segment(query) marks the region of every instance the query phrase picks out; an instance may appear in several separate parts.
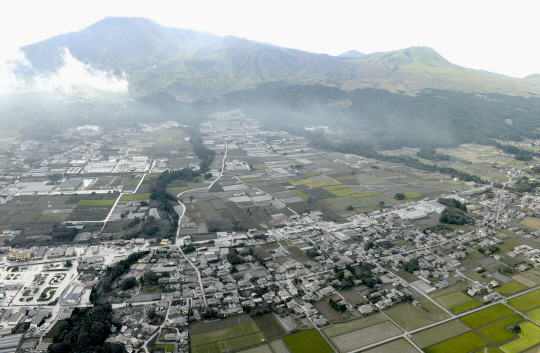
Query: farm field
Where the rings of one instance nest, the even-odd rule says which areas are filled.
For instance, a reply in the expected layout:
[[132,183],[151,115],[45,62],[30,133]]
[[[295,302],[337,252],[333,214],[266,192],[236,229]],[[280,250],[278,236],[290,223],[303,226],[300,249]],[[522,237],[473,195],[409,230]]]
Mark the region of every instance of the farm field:
[[505,353],[517,353],[529,348],[539,343],[540,343],[540,328],[534,324],[530,322],[525,322],[521,324],[520,323],[521,331],[518,335],[520,337],[498,347]]
[[465,294],[452,288],[448,288],[450,289],[445,289],[432,295],[432,298],[441,305],[447,309],[450,309],[469,302],[471,301],[471,298]]
[[193,347],[192,348],[191,352],[195,353],[199,353],[216,352],[216,353],[227,352],[237,350],[264,342],[265,338],[261,332],[254,333],[224,340],[214,342]]
[[460,320],[468,326],[472,328],[477,328],[499,319],[514,313],[514,311],[506,306],[502,304],[497,304],[490,307],[460,318]]
[[240,353],[273,353],[272,349],[267,345],[261,345],[263,346],[259,346],[240,351]]
[[537,229],[535,230],[540,230],[540,219],[532,217],[525,217],[520,223],[530,228]]
[[193,335],[202,333],[226,328],[251,322],[254,321],[247,315],[234,315],[221,320],[211,321],[201,321],[194,323],[190,325],[190,335],[194,336]]
[[419,332],[414,334],[412,338],[412,341],[417,344],[420,348],[424,348],[438,343],[449,339],[456,336],[464,333],[470,330],[465,324],[458,320],[453,320],[448,322],[447,322],[425,330]]
[[226,340],[234,337],[246,335],[255,333],[259,331],[257,326],[254,321],[230,327],[192,335],[191,340],[191,345],[194,346],[202,345],[210,342]]
[[505,328],[512,324],[514,324],[523,320],[522,315],[516,314],[506,318],[498,321],[494,323],[481,328],[477,330],[481,335],[485,337],[492,342],[496,344],[500,344],[512,338],[516,337],[516,335]]
[[289,349],[291,353],[309,353],[313,352],[328,353],[332,353],[333,351],[330,345],[326,341],[320,334],[317,330],[313,329],[313,330],[304,331],[285,337],[283,340]]
[[390,342],[365,351],[365,353],[393,353],[397,352],[402,353],[417,353],[418,351],[408,342],[402,338],[398,339]]
[[431,315],[438,321],[446,319],[450,317],[450,315],[434,303],[428,299],[426,298],[419,298],[418,301],[422,306],[428,310],[430,315]]
[[474,350],[478,349],[489,344],[485,340],[475,333],[473,332],[468,332],[463,334],[429,347],[424,349],[424,352],[429,353],[445,353],[466,352],[470,352]]
[[78,202],[78,206],[110,206],[114,205],[115,201],[116,200],[82,200]]
[[263,333],[268,340],[287,335],[286,334],[286,331],[279,322],[279,321],[271,312],[270,314],[265,314],[261,316],[255,317],[254,320],[258,327]]
[[328,337],[333,337],[350,332],[364,328],[370,326],[381,323],[388,320],[385,316],[380,313],[376,313],[370,315],[366,317],[353,320],[342,323],[334,324],[330,326],[323,328],[323,330]]
[[464,304],[454,307],[451,309],[452,313],[456,314],[461,313],[465,311],[469,310],[478,306],[481,306],[481,304],[475,300],[474,300]]
[[371,344],[379,342],[403,333],[403,331],[389,321],[387,321],[377,324],[331,338],[332,341],[337,348],[342,352],[348,352]]
[[350,290],[344,290],[338,292],[347,300],[347,301],[353,305],[355,305],[363,303],[367,300],[366,299],[353,289],[348,289]]
[[540,270],[536,269],[531,269],[531,270],[524,272],[514,276],[512,276],[512,279],[530,288],[540,284]]
[[516,282],[513,281],[496,288],[494,288],[494,290],[504,296],[508,296],[523,290],[527,289],[527,287],[526,287],[520,283]]
[[433,323],[437,321],[433,316],[417,308],[409,302],[406,302],[393,306],[383,312],[398,325],[402,328],[408,331],[414,330]]
[[142,194],[126,195],[122,195],[120,199],[120,201],[141,201],[149,200],[150,198],[151,193],[145,193],[147,194]]
[[519,311],[527,311],[536,307],[540,305],[540,289],[534,291],[509,300],[508,299],[508,304],[515,309]]

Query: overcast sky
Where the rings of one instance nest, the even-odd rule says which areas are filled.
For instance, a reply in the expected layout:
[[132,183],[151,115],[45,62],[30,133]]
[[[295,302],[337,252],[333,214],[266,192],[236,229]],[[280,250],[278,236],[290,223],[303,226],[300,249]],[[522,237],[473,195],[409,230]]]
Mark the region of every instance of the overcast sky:
[[133,16],[149,18],[165,26],[203,30],[222,36],[230,35],[318,53],[337,55],[351,49],[366,53],[395,50],[415,46],[427,46],[434,49],[454,64],[470,68],[486,70],[516,77],[523,77],[533,73],[540,73],[540,49],[537,43],[539,3],[534,1],[436,1],[375,1],[371,0],[339,1],[252,0],[248,1],[222,0],[218,1],[190,0],[163,1],[155,0],[136,1],[94,0],[90,1],[62,0],[31,1],[19,0],[3,4],[0,14],[0,44],[2,48],[20,47],[63,33],[80,30],[108,16]]

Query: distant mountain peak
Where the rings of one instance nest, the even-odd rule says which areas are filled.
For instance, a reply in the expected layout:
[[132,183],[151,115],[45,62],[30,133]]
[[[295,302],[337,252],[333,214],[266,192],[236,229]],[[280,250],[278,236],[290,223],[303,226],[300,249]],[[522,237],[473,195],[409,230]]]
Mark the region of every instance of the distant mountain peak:
[[387,52],[378,53],[369,59],[369,62],[371,62],[393,66],[424,65],[422,66],[436,67],[453,65],[436,51],[429,47],[411,47],[409,48]]
[[350,50],[346,52],[339,55],[338,56],[338,57],[353,58],[362,57],[366,55],[358,51],[354,50]]

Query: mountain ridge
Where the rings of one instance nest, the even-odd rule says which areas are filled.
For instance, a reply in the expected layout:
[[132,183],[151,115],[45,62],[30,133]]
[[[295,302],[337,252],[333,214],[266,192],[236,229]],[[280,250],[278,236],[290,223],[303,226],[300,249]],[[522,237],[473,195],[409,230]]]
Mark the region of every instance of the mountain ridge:
[[349,51],[336,57],[325,54],[317,54],[273,45],[230,36],[220,37],[210,33],[162,26],[145,18],[109,17],[79,31],[64,34],[21,48],[34,69],[24,74],[29,75],[45,71],[50,73],[62,65],[62,49],[67,48],[76,59],[95,68],[119,75],[126,73],[131,97],[137,98],[159,92],[166,92],[183,101],[210,100],[232,91],[252,88],[256,85],[267,82],[282,82],[290,84],[321,84],[347,90],[366,87],[386,89],[390,91],[414,95],[422,89],[448,89],[466,92],[495,93],[528,96],[540,95],[540,82],[535,79],[519,79],[460,67],[451,63],[430,47],[414,47],[387,52],[365,54],[355,51]]

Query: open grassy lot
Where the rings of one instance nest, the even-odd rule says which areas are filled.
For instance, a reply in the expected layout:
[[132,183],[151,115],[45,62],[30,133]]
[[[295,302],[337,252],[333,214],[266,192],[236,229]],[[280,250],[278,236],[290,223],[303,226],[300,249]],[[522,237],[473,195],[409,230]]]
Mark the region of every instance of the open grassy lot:
[[407,199],[413,199],[411,198],[421,197],[421,195],[415,192],[409,191],[410,192],[405,192],[404,194]]
[[317,330],[313,329],[314,330],[303,331],[286,337],[282,340],[285,342],[291,353],[310,353],[314,352],[323,353],[332,353],[333,351],[331,347],[321,335]]
[[341,323],[334,324],[330,326],[323,328],[325,334],[329,337],[333,337],[347,333],[364,328],[370,326],[384,322],[388,320],[385,316],[380,313],[376,313],[370,315],[366,317],[353,320]]
[[138,185],[141,179],[129,179],[127,183],[127,185]]
[[517,336],[517,335],[513,333],[506,329],[507,326],[514,324],[523,320],[523,316],[516,314],[506,318],[498,321],[494,323],[478,329],[478,333],[485,337],[492,342],[496,344],[499,344]]
[[397,352],[402,353],[417,353],[418,351],[408,342],[402,338],[398,339],[367,350],[363,352],[368,353],[393,353]]
[[518,335],[518,338],[500,346],[499,348],[506,353],[517,353],[529,348],[539,343],[540,343],[540,328],[534,324],[530,322],[525,322],[521,324],[520,323],[521,331]]
[[220,341],[216,341],[211,343],[192,347],[191,352],[194,353],[201,353],[214,352],[218,353],[227,352],[237,350],[264,342],[265,338],[261,332],[259,332],[250,334],[229,339]]
[[478,349],[489,344],[485,340],[475,333],[473,332],[468,332],[463,334],[429,347],[424,349],[424,352],[429,353],[445,353],[466,352],[470,352],[474,350]]
[[271,313],[260,316],[255,317],[254,320],[259,328],[263,333],[268,340],[273,339],[278,337],[285,336],[287,332],[285,330],[279,322],[279,321],[275,316]]
[[354,289],[350,289],[349,290],[345,290],[339,291],[339,292],[347,301],[353,305],[357,305],[365,302],[367,300],[355,290]]
[[508,304],[515,309],[519,311],[527,311],[536,307],[540,305],[540,289],[520,296],[510,300],[508,300]]
[[341,352],[347,352],[390,338],[402,333],[404,332],[391,322],[389,320],[381,323],[334,337],[331,340]]
[[439,292],[435,292],[432,296],[434,300],[444,307],[448,309],[464,304],[471,301],[471,298],[462,292],[450,287],[451,288],[444,289]]
[[82,200],[77,203],[78,206],[110,206],[114,205],[115,201],[116,200]]
[[420,348],[424,348],[438,343],[449,339],[456,336],[464,333],[470,330],[465,324],[458,320],[453,320],[448,322],[441,324],[414,334],[412,338],[412,341],[417,344]]
[[469,310],[478,306],[482,306],[480,305],[482,304],[475,300],[463,304],[452,308],[451,309],[452,313],[456,314]]
[[331,307],[327,299],[324,299],[319,301],[314,304],[315,308],[329,321],[332,322],[337,322],[345,320],[345,316],[337,311]]
[[419,328],[436,322],[435,318],[426,312],[419,309],[410,303],[406,302],[395,305],[384,311],[387,316],[391,318],[394,322],[402,328],[408,331],[414,330]]
[[513,294],[526,289],[528,288],[526,287],[520,283],[516,282],[510,282],[494,289],[494,290],[504,296],[512,295]]
[[308,261],[309,259],[309,257],[299,248],[295,246],[292,246],[287,249],[290,251],[290,252],[298,261],[303,262]]
[[125,195],[122,195],[120,199],[122,201],[130,201],[149,200],[150,198],[151,193],[146,193],[144,194]]
[[472,328],[477,328],[504,317],[513,314],[514,312],[513,310],[502,304],[497,304],[482,310],[478,311],[469,315],[463,317],[459,319],[468,326]]

